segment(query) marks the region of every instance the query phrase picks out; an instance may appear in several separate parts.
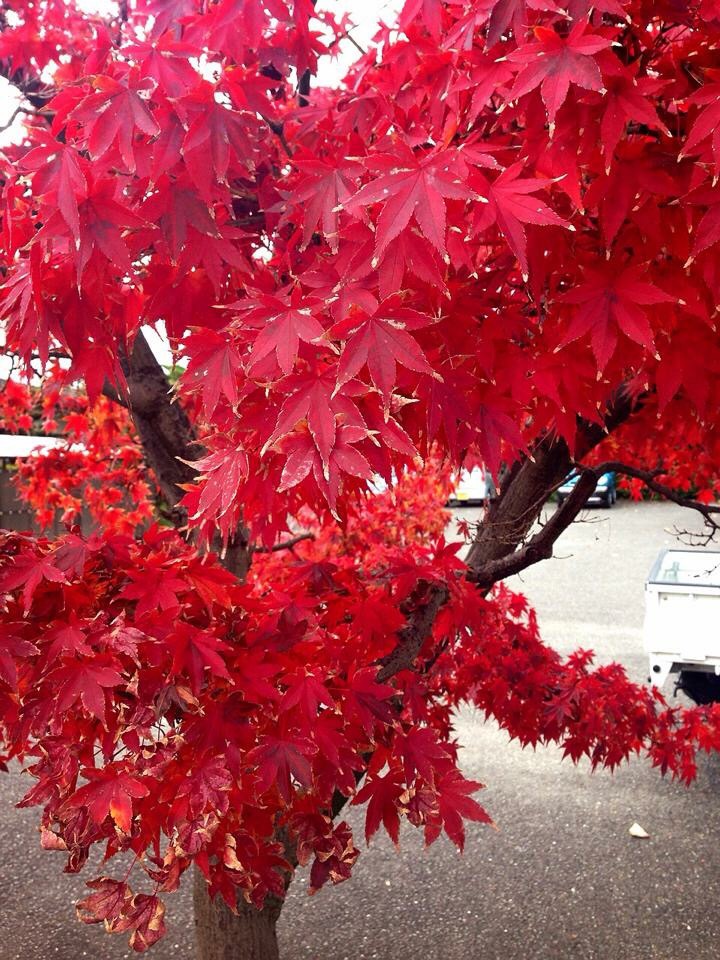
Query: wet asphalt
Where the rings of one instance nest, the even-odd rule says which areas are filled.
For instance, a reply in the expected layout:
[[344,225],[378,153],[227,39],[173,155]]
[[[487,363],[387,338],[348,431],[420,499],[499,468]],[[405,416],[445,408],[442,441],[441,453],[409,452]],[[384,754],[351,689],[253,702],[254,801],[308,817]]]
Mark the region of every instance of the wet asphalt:
[[[424,850],[421,836],[410,826],[401,832],[399,852],[385,836],[363,851],[350,881],[308,898],[306,875],[300,874],[293,883],[278,929],[284,960],[476,960],[713,960],[720,956],[720,805],[720,757],[702,757],[698,782],[689,789],[665,780],[639,760],[611,775],[561,761],[558,749],[522,750],[491,724],[467,709],[457,718],[464,774],[487,785],[480,797],[498,825],[498,830],[470,825],[464,856],[443,839]],[[537,607],[542,636],[564,652],[578,646],[594,648],[600,660],[620,659],[634,680],[645,680],[648,666],[642,650],[643,584],[659,548],[674,543],[674,529],[695,524],[685,510],[666,504],[620,502],[611,511],[591,510],[565,533],[556,548],[556,557],[513,580]],[[62,874],[62,855],[40,851],[36,827],[37,811],[13,809],[27,779],[15,772],[0,779],[0,960],[69,960],[131,957],[124,938],[76,923],[72,901],[83,895],[83,879]],[[157,960],[193,957],[190,886],[168,898],[168,937],[149,953]],[[362,839],[363,811],[351,808],[347,818]],[[632,839],[627,830],[636,821],[650,834],[647,840]],[[472,518],[471,508],[457,513]]]

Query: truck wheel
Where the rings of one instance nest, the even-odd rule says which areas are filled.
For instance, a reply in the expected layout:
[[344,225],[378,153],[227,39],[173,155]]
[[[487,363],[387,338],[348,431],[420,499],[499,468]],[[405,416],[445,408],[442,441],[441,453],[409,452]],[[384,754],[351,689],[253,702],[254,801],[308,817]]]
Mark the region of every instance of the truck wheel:
[[720,677],[712,673],[685,670],[680,672],[678,686],[689,698],[699,705],[705,705],[720,701]]

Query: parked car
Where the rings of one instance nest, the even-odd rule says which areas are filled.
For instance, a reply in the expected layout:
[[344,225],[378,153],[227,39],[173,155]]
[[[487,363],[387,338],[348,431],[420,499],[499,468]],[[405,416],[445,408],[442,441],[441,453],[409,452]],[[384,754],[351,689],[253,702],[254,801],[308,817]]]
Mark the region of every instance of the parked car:
[[[598,481],[595,490],[588,499],[587,503],[594,504],[609,508],[617,501],[616,473],[609,472],[602,475]],[[568,477],[561,487],[557,491],[557,499],[560,504],[569,496],[579,479],[579,475],[573,471]]]
[[488,497],[492,494],[491,479],[482,467],[476,466],[469,470],[463,469],[460,473],[459,478],[453,477],[455,484],[453,491],[449,498],[448,503],[453,505],[462,504],[483,504]]
[[661,551],[650,572],[645,587],[644,647],[649,656],[650,682],[660,688],[671,674],[677,674],[677,686],[699,705],[720,702],[720,645],[718,641],[718,609],[720,605],[720,550],[693,550],[681,548],[669,548]]

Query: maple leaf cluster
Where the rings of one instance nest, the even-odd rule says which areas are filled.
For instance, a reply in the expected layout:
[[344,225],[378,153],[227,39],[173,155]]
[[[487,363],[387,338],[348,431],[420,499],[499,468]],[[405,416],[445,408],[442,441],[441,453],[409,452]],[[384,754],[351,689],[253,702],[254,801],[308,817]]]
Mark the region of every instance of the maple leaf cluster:
[[[343,516],[345,504],[375,472],[387,477],[439,445],[453,461],[479,455],[493,471],[553,429],[575,448],[577,415],[596,422],[617,385],[655,397],[663,422],[692,419],[716,461],[717,349],[714,338],[718,149],[714,134],[718,87],[713,66],[719,26],[712,4],[589,3],[406,3],[397,33],[381,29],[382,58],[369,53],[352,66],[344,89],[296,96],[294,77],[311,73],[345,28],[307,2],[186,4],[179,9],[151,1],[127,4],[126,19],[76,31],[77,11],[17,4],[18,26],[3,30],[0,57],[22,75],[33,67],[54,78],[56,92],[42,117],[28,119],[24,143],[6,150],[2,250],[8,268],[0,305],[12,344],[26,357],[60,346],[94,398],[107,380],[122,380],[119,358],[142,325],[162,321],[188,368],[177,389],[201,405],[202,436],[209,453],[197,463],[201,481],[185,500],[193,522],[229,536],[240,517],[269,542],[304,503]],[[48,41],[24,48],[28,30]]]
[[[78,906],[79,919],[129,934],[132,947],[143,952],[165,933],[163,896],[174,891],[193,862],[233,910],[239,895],[259,907],[268,895],[282,896],[294,864],[311,864],[311,889],[348,879],[359,852],[347,823],[332,820],[331,809],[338,793],[365,807],[365,837],[369,841],[381,826],[396,844],[403,821],[422,829],[428,844],[444,833],[462,850],[466,821],[492,822],[473,795],[481,786],[461,775],[451,713],[462,701],[477,705],[523,743],[558,742],[568,756],[612,768],[635,753],[646,752],[655,765],[688,782],[694,778],[696,752],[720,748],[720,708],[670,709],[659,694],[630,683],[618,665],[592,669],[591,655],[581,652],[564,661],[540,641],[534,615],[524,600],[503,587],[484,599],[458,573],[457,546],[419,541],[411,520],[400,545],[382,539],[390,499],[397,519],[419,497],[413,483],[397,489],[370,499],[356,518],[370,534],[346,549],[330,526],[298,545],[292,561],[272,553],[257,557],[249,583],[241,584],[209,555],[202,559],[173,531],[150,527],[140,539],[108,531],[85,538],[72,531],[52,542],[19,534],[3,534],[0,591],[3,597],[3,631],[0,643],[0,725],[9,758],[19,758],[35,781],[20,806],[40,805],[42,846],[67,855],[66,871],[81,870],[94,843],[105,846],[105,860],[131,852],[131,869],[89,881],[91,892]],[[377,664],[393,645],[409,609],[420,601],[430,579],[445,584],[451,596],[424,648],[427,659],[440,638],[443,652],[421,671],[403,670],[390,685],[377,679]],[[434,535],[445,523],[437,498]],[[437,493],[438,483],[431,475],[425,484],[429,497]]]
[[[229,905],[282,894],[292,858],[279,836],[287,830],[316,887],[347,877],[358,854],[348,827],[329,816],[336,793],[367,804],[366,837],[382,826],[396,840],[402,819],[463,846],[464,821],[488,819],[458,768],[450,711],[461,700],[478,704],[524,743],[557,740],[569,755],[612,767],[636,751],[686,781],[693,777],[695,752],[718,747],[718,709],[680,712],[581,653],[564,662],[540,643],[533,615],[507,590],[481,596],[442,533],[442,471],[481,461],[497,476],[551,437],[584,456],[580,425],[603,430],[615,396],[628,399],[630,419],[592,455],[604,459],[618,442],[629,459],[660,466],[673,486],[718,490],[720,369],[716,330],[720,149],[718,137],[720,14],[713,0],[681,5],[671,0],[453,0],[407,0],[395,31],[384,27],[337,90],[317,88],[311,77],[348,28],[308,0],[127,0],[103,21],[59,0],[17,1],[0,26],[0,71],[25,96],[23,138],[1,152],[0,313],[7,348],[29,369],[61,354],[67,382],[85,381],[89,403],[57,419],[98,461],[125,447],[108,499],[91,491],[105,474],[65,450],[46,472],[28,467],[28,498],[74,514],[81,499],[100,505],[132,489],[135,513],[128,521],[97,513],[103,527],[85,539],[74,530],[55,541],[3,534],[0,716],[9,755],[25,760],[37,782],[23,802],[42,805],[45,846],[67,851],[69,869],[79,869],[96,841],[112,854],[132,851],[147,888],[102,876],[81,908],[82,918],[127,933],[141,951],[164,933],[162,901],[193,861]],[[182,507],[197,538],[228,543],[242,526],[256,552],[250,579],[243,585],[169,529],[145,528],[148,489],[125,417],[100,397],[109,393],[129,405],[132,358],[143,327],[161,324],[181,368],[173,399],[191,414],[197,483],[186,486]],[[418,668],[381,674],[399,643],[416,641]],[[441,593],[445,599],[426,635],[412,636],[413,617]],[[297,544],[292,560],[267,552],[305,527],[317,538]],[[412,471],[437,458],[441,477],[415,482]],[[367,497],[368,479],[379,474],[392,488],[379,498]]]
[[[293,862],[276,835],[281,826],[297,844],[299,863],[312,863],[312,888],[347,878],[358,853],[346,823],[333,824],[330,814],[336,790],[367,806],[366,835],[369,840],[382,822],[396,843],[402,817],[424,828],[428,841],[445,832],[462,847],[465,821],[490,819],[471,795],[480,785],[462,778],[450,732],[450,708],[444,697],[428,698],[422,679],[409,672],[402,684],[410,699],[401,707],[398,688],[377,681],[377,661],[394,645],[396,632],[427,578],[455,580],[455,550],[433,542],[446,524],[440,474],[401,479],[392,491],[369,497],[348,529],[349,543],[339,541],[336,527],[317,528],[317,539],[300,543],[293,561],[274,553],[258,556],[249,583],[241,584],[210,555],[202,558],[173,531],[151,526],[140,539],[109,530],[84,538],[74,530],[52,542],[20,534],[3,534],[0,591],[3,596],[3,634],[0,653],[0,722],[9,757],[20,758],[36,781],[21,805],[42,805],[43,846],[67,853],[67,870],[81,870],[93,843],[106,843],[108,857],[132,850],[149,889],[137,893],[128,880],[102,877],[89,883],[94,892],[78,907],[85,922],[104,921],[109,931],[130,931],[133,948],[143,950],[164,933],[159,895],[176,889],[182,874],[195,862],[232,908],[239,893],[259,907],[267,894],[281,895]],[[422,540],[409,504],[417,504],[426,526]]]
[[0,389],[0,430],[14,434],[22,432],[57,437],[63,442],[38,454],[17,462],[13,478],[16,494],[33,512],[36,522],[42,527],[50,527],[57,519],[68,526],[84,521],[114,532],[131,534],[149,523],[154,516],[156,496],[153,482],[144,464],[142,451],[127,410],[101,396],[92,403],[77,385],[67,384],[65,371],[56,366],[39,382],[31,387],[10,377]]

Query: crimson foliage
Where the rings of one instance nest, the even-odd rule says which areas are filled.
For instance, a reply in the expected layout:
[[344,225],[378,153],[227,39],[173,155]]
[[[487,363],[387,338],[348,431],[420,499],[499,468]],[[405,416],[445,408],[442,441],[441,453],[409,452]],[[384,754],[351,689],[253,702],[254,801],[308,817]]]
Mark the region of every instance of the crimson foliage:
[[[42,805],[45,845],[68,850],[69,869],[79,869],[93,843],[136,854],[129,877],[97,879],[80,912],[146,948],[164,933],[160,893],[174,889],[193,860],[231,907],[239,891],[258,906],[269,892],[282,894],[293,842],[300,862],[312,862],[312,886],[346,878],[357,855],[347,824],[332,822],[333,797],[367,803],[366,837],[382,825],[395,840],[403,816],[434,839],[443,831],[462,847],[465,820],[488,820],[458,768],[449,712],[461,699],[476,703],[525,743],[558,740],[569,755],[612,767],[635,751],[689,781],[696,751],[719,746],[717,711],[674,711],[612,666],[594,670],[585,653],[563,661],[540,643],[533,615],[506,589],[481,595],[443,534],[436,479],[417,490],[403,471],[435,457],[452,466],[481,459],[498,475],[554,443],[578,458],[588,455],[588,430],[614,430],[591,456],[616,456],[655,470],[666,485],[700,487],[706,500],[717,487],[720,352],[715,331],[720,154],[718,135],[720,11],[716,0],[570,0],[565,9],[549,0],[407,0],[397,30],[382,29],[338,90],[317,89],[310,78],[349,27],[307,0],[128,0],[104,22],[61,0],[9,3],[0,34],[0,67],[25,96],[25,139],[0,155],[3,183],[1,311],[9,347],[26,366],[62,354],[68,380],[84,379],[92,403],[103,391],[132,404],[132,355],[142,326],[162,321],[185,370],[176,390],[204,447],[181,506],[201,541],[232,545],[242,524],[257,549],[250,577],[243,584],[173,530],[150,525],[139,538],[107,522],[87,539],[72,530],[56,541],[3,534],[1,718],[9,755],[26,759],[38,782],[23,802]],[[315,527],[316,541],[297,543],[295,555],[259,553],[298,533],[298,522]],[[363,492],[372,474],[402,477],[396,490],[373,500]],[[416,656],[391,669],[397,648],[413,641]],[[688,469],[687,440],[702,453]],[[622,424],[612,413],[621,397],[627,409]]]

